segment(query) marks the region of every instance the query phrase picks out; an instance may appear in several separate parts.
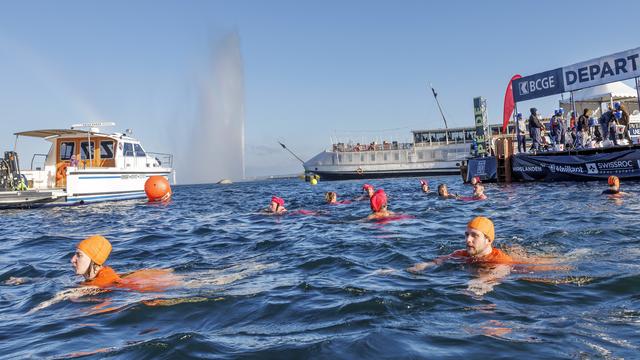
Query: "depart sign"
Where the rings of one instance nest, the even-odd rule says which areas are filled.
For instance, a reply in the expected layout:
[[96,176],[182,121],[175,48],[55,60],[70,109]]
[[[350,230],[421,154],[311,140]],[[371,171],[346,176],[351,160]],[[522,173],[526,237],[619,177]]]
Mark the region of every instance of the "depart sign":
[[640,77],[640,47],[633,49],[556,69],[527,76],[513,81],[513,95],[516,102],[577,90],[636,77]]

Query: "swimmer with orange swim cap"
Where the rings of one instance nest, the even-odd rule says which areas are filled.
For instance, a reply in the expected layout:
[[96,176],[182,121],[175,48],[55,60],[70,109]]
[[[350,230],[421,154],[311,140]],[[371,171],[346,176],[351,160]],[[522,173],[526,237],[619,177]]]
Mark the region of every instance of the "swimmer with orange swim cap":
[[421,186],[421,190],[425,193],[429,193],[430,191],[429,187],[428,182],[427,180],[420,180]]
[[614,197],[623,195],[627,195],[627,193],[621,192],[620,189],[620,181],[618,177],[616,176],[609,176],[608,181],[609,189],[603,191],[602,194],[605,195],[611,195]]
[[479,216],[469,221],[465,232],[466,246],[466,250],[458,250],[449,255],[437,259],[432,262],[425,262],[417,264],[407,270],[411,272],[418,272],[423,270],[432,265],[438,264],[448,259],[462,259],[469,263],[504,264],[513,264],[517,263],[513,258],[500,250],[492,246],[495,238],[494,223],[489,218]]
[[275,196],[274,195],[271,199],[270,205],[269,206],[266,210],[267,213],[278,214],[284,214],[287,210],[284,206],[285,203],[283,199],[279,197]]
[[181,282],[181,278],[173,274],[172,270],[160,269],[152,269],[140,270],[120,277],[111,267],[104,265],[112,249],[111,243],[104,237],[100,235],[93,235],[81,241],[78,245],[75,253],[71,260],[73,266],[77,275],[82,275],[85,279],[82,285],[102,288],[117,287],[140,291],[162,291],[169,287],[178,286]]
[[385,218],[391,216],[395,214],[392,212],[387,210],[387,198],[386,194],[383,189],[378,189],[373,195],[370,200],[370,205],[372,212],[367,218],[368,220]]

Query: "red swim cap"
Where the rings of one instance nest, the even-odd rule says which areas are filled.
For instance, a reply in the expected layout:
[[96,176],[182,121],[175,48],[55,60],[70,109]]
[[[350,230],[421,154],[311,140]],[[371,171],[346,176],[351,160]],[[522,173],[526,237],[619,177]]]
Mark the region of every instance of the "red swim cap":
[[474,179],[478,182],[476,183],[481,183],[481,180],[479,176],[475,176]]
[[378,189],[371,198],[370,201],[370,205],[373,212],[377,212],[381,210],[383,207],[387,205],[387,198],[386,194],[383,189]]
[[284,206],[284,202],[285,203],[283,199],[279,197],[275,196],[273,196],[271,200],[273,202],[274,202],[280,206]]
[[608,185],[611,186],[619,186],[620,182],[619,178],[616,176],[610,176],[608,179]]
[[368,191],[370,189],[374,190],[374,187],[372,185],[368,184],[364,184],[362,188],[364,191]]

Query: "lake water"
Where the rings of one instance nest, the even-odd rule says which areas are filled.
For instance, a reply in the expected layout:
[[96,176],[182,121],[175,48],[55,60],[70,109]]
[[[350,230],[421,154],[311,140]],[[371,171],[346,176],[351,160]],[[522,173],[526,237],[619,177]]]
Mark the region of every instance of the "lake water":
[[[486,185],[488,201],[472,202],[439,199],[421,193],[418,178],[368,180],[388,193],[390,210],[415,217],[385,223],[360,221],[369,213],[368,201],[332,206],[323,204],[324,191],[337,191],[341,200],[359,196],[363,181],[323,182],[314,187],[297,179],[248,182],[226,185],[175,186],[173,201],[167,205],[153,205],[141,200],[21,211],[3,211],[0,218],[0,358],[39,358],[100,357],[143,359],[207,358],[316,359],[388,358],[393,359],[438,358],[637,358],[640,350],[640,182],[624,182],[622,188],[631,194],[622,200],[612,200],[600,195],[606,182]],[[464,226],[475,215],[489,216],[496,224],[496,245],[507,251],[558,258],[564,269],[536,273],[514,272],[477,292],[478,269],[459,263],[445,263],[415,275],[404,271],[408,266],[464,248]],[[149,268],[171,268],[188,282],[183,286],[160,293],[143,293],[121,290],[78,297],[55,296],[75,291],[82,279],[74,275],[70,261],[78,241],[96,232],[110,238],[114,249],[107,263],[120,273]],[[286,199],[287,208],[319,211],[316,215],[265,216],[257,212],[276,194]],[[453,192],[469,195],[472,189],[457,177],[429,178],[432,188],[445,181]]]

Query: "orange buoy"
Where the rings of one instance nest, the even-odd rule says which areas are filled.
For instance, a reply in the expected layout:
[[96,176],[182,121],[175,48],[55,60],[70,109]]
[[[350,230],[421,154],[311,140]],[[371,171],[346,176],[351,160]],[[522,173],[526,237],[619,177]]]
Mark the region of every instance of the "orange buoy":
[[147,196],[150,202],[165,201],[169,200],[172,194],[170,185],[168,180],[163,176],[156,176],[158,175],[149,177],[146,181],[144,189]]

